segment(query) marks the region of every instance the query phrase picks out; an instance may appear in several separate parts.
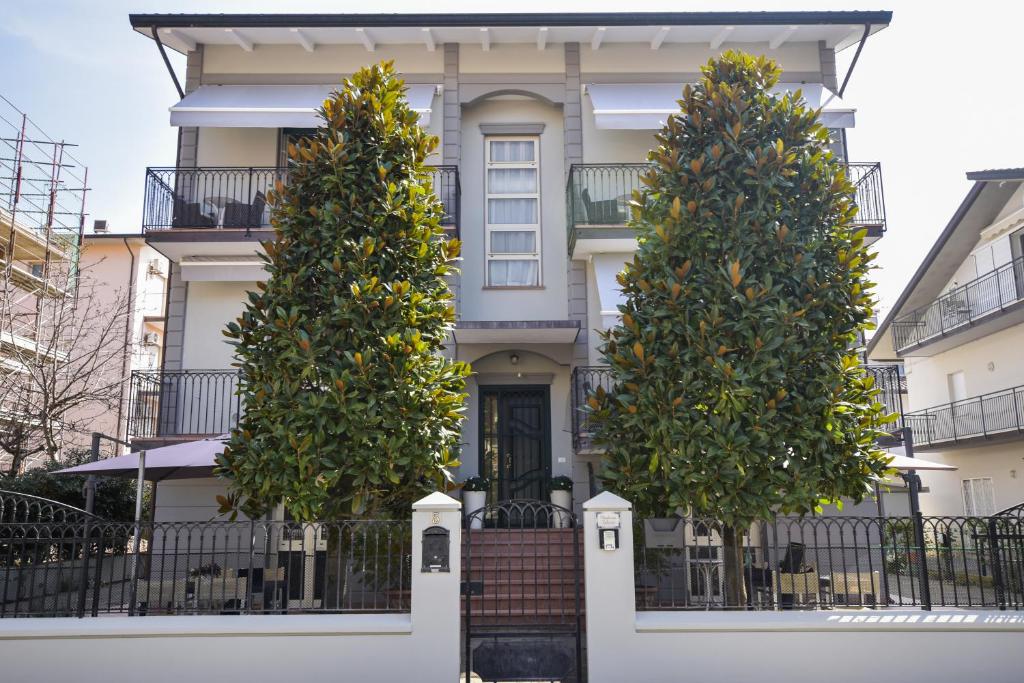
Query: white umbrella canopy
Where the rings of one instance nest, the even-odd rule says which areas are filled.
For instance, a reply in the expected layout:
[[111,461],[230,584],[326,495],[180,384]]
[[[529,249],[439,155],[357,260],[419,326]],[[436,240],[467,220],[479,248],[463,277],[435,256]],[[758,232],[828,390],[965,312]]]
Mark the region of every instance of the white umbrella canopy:
[[[182,479],[211,477],[216,463],[216,456],[223,452],[227,435],[145,450],[144,479],[151,481],[160,481],[168,479]],[[134,478],[138,476],[140,467],[140,452],[134,452],[121,456],[100,460],[53,472],[53,474],[88,475]]]
[[958,469],[957,467],[943,463],[895,454],[888,454],[891,459],[889,467],[902,471],[916,470],[923,471],[927,470],[940,471],[953,471]]

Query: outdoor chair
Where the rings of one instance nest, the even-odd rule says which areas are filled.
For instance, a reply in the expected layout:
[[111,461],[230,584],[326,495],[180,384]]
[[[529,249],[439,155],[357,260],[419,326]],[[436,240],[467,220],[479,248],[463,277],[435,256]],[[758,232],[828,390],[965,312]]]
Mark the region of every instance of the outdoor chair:
[[812,565],[803,565],[806,545],[796,542],[790,542],[787,547],[786,553],[779,565],[779,573],[777,583],[780,606],[784,609],[792,609],[799,604],[806,604],[818,601],[820,590],[820,581],[816,568]]
[[608,200],[595,201],[591,200],[588,189],[584,188],[581,193],[581,197],[586,213],[588,224],[615,224],[621,222],[618,215],[618,201],[614,199]]
[[870,572],[832,572],[831,577],[832,599],[835,605],[851,607],[873,607],[887,604],[887,600],[882,600],[881,593],[880,575],[878,571]]
[[207,228],[216,227],[216,219],[203,213],[198,202],[188,202],[180,197],[174,197],[172,220],[172,227],[179,228]]
[[225,208],[224,213],[223,226],[227,228],[252,228],[261,226],[263,222],[263,214],[266,203],[266,198],[262,192],[257,192],[252,204],[237,202],[228,203]]

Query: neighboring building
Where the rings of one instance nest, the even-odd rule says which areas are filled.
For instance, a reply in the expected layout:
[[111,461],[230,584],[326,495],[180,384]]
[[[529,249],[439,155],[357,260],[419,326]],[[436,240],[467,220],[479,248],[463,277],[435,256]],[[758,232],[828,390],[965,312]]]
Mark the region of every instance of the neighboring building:
[[[170,125],[180,128],[179,147],[165,156],[179,165],[148,169],[142,228],[148,243],[170,259],[169,303],[159,404],[146,405],[148,419],[131,418],[130,436],[141,447],[228,432],[241,409],[223,327],[241,313],[247,292],[266,276],[258,256],[260,241],[272,238],[264,194],[286,172],[282,151],[290,138],[318,124],[314,111],[341,79],[364,65],[392,59],[408,83],[408,97],[426,129],[442,140],[434,157],[436,189],[446,205],[448,230],[463,240],[462,272],[456,283],[458,319],[448,352],[472,365],[460,478],[480,473],[494,478],[493,498],[544,498],[549,477],[568,474],[576,481],[575,501],[591,496],[600,454],[591,446],[585,418],[578,409],[587,390],[606,380],[595,331],[615,324],[620,296],[614,277],[637,246],[627,223],[627,201],[639,182],[654,135],[676,105],[684,83],[697,81],[700,67],[727,48],[768,55],[784,69],[780,90],[799,88],[832,131],[835,149],[857,185],[858,219],[874,241],[886,230],[879,164],[848,156],[848,133],[855,123],[855,110],[837,96],[851,73],[836,73],[836,52],[855,48],[889,23],[888,12],[758,12],[754,13],[358,15],[133,15],[130,22],[138,33],[188,57],[181,101],[170,107]],[[160,500],[172,505],[163,484]]]
[[966,176],[975,183],[868,345],[868,358],[873,361],[902,360],[910,392],[906,422],[913,429],[914,449],[926,458],[957,466],[957,472],[921,474],[931,493],[921,498],[925,514],[987,515],[1024,502],[1024,368],[1021,347],[1024,342],[1024,168],[970,172]]
[[[29,424],[37,421],[39,399],[38,384],[26,380],[28,367],[47,366],[46,377],[57,377],[64,369],[69,348],[68,327],[76,303],[76,270],[84,216],[87,170],[70,152],[71,143],[53,140],[7,99],[0,95],[0,425],[10,452],[0,445],[0,471],[9,471],[13,451],[32,452],[42,437]],[[43,454],[17,456],[19,470],[37,464]]]
[[[159,381],[164,331],[164,311],[166,303],[168,260],[146,242],[142,234],[109,233],[103,222],[98,221],[94,232],[84,234],[81,258],[82,284],[95,299],[96,310],[108,315],[127,304],[129,310],[123,318],[123,350],[121,399],[115,412],[103,407],[83,407],[82,414],[92,422],[91,430],[124,440],[131,428],[126,417],[137,402],[151,400],[145,392],[148,385]],[[76,435],[75,446],[89,447],[89,434]],[[111,442],[103,441],[105,452],[119,453],[124,451]]]

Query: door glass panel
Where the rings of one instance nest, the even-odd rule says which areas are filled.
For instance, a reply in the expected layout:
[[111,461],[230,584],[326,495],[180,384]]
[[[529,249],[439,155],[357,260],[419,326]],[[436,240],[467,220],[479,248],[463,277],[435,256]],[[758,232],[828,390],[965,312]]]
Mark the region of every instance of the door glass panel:
[[488,193],[493,194],[528,194],[537,192],[537,170],[532,168],[493,168],[488,170]]
[[507,140],[505,141],[490,141],[490,160],[493,162],[531,162],[535,160],[534,140]]
[[490,252],[495,253],[531,254],[536,252],[536,233],[533,231],[494,231],[491,234]]
[[539,263],[535,260],[500,260],[488,262],[488,286],[537,286],[539,281]]
[[490,198],[488,202],[488,223],[493,224],[513,224],[520,225],[537,223],[537,212],[538,200],[534,198]]

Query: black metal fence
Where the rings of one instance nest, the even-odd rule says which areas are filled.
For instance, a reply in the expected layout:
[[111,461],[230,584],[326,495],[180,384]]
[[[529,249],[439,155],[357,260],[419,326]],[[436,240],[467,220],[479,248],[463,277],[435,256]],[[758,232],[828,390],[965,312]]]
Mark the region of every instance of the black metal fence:
[[[195,168],[149,167],[146,173],[142,228],[147,231],[175,228],[204,229],[226,228],[250,230],[269,226],[270,213],[265,197],[278,180],[287,182],[288,167],[199,167]],[[455,166],[431,167],[434,192],[446,207],[442,224],[458,232],[460,189],[458,170]]]
[[[633,191],[642,189],[641,176],[651,168],[647,163],[605,163],[601,164],[575,164],[570,167],[567,189],[567,209],[570,246],[575,240],[577,227],[625,226],[630,218],[629,204]],[[854,201],[859,209],[853,225],[868,229],[870,235],[878,237],[884,232],[886,225],[886,214],[881,170],[879,162],[849,162],[844,164],[848,177],[855,187]]]
[[1019,258],[948,292],[929,304],[914,310],[894,320],[892,326],[895,349],[899,352],[922,345],[975,324],[981,319],[1024,301],[1024,258]]
[[189,614],[276,614],[322,612],[406,612],[410,610],[411,528],[409,521],[345,521],[305,524],[271,521],[247,522],[115,523],[92,519],[79,523],[0,523],[0,617]]
[[[921,517],[919,531],[913,517],[838,517],[778,518],[770,523],[756,524],[743,534],[742,595],[727,589],[722,525],[714,521],[680,517],[638,521],[634,532],[636,604],[638,610],[789,609],[829,609],[855,607],[876,609],[949,607],[979,609],[1024,609],[1024,524],[1019,517]],[[924,537],[924,547],[913,539]]]
[[1024,386],[1002,390],[934,407],[906,413],[907,425],[913,428],[915,444],[920,449],[946,444],[980,439],[1002,437],[1024,433]]
[[128,436],[145,438],[162,437],[216,435],[226,433],[236,425],[242,410],[241,397],[237,395],[239,373],[235,370],[185,370],[181,371],[133,371],[131,375],[128,418]]

